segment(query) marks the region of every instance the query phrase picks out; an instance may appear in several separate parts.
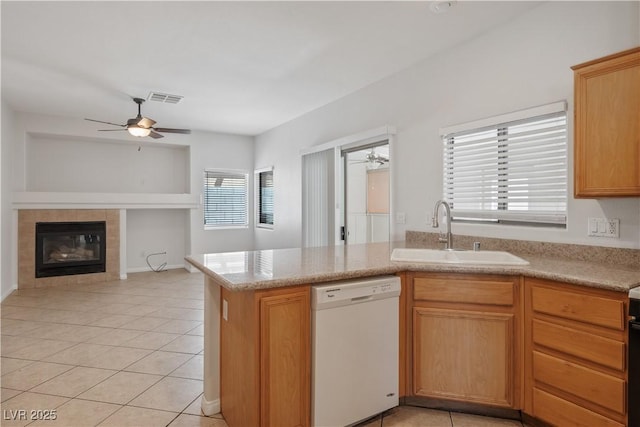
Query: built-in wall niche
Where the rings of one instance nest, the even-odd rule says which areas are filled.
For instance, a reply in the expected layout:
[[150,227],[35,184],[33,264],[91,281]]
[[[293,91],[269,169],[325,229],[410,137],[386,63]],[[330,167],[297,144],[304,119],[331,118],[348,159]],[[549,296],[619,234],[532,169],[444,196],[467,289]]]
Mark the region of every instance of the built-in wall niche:
[[126,230],[126,257],[127,273],[148,271],[152,268],[156,268],[165,263],[167,269],[184,267],[184,257],[188,254],[189,240],[189,211],[185,209],[132,209],[127,211]]
[[26,192],[73,192],[96,193],[147,193],[182,194],[190,192],[189,147],[162,143],[157,141],[136,143],[131,141],[118,141],[95,138],[29,133],[26,138]]

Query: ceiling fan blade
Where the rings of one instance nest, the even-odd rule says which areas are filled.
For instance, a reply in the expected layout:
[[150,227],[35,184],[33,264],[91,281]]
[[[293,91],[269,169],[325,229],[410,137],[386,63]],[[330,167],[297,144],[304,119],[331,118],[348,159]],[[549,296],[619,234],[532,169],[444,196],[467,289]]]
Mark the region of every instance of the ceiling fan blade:
[[165,137],[164,136],[152,130],[149,135],[151,137],[155,139],[161,138]]
[[144,117],[143,117],[139,120],[138,120],[136,124],[140,127],[145,128],[150,128],[156,123],[154,120]]
[[100,129],[102,130],[97,130],[100,131],[125,131],[128,129]]
[[97,120],[85,118],[85,120],[95,122],[112,125],[122,127],[126,127],[126,125],[113,123],[110,122]]
[[182,129],[164,128],[154,128],[152,129],[158,132],[170,133],[185,134],[190,134],[192,130],[186,129]]

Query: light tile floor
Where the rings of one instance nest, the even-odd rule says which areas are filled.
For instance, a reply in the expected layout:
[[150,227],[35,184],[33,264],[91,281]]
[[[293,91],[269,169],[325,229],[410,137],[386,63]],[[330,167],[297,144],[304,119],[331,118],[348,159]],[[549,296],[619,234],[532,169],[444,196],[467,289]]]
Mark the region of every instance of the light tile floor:
[[[204,417],[199,409],[202,391],[203,335],[203,276],[199,273],[189,273],[184,270],[171,270],[160,273],[151,272],[130,274],[128,280],[88,285],[77,285],[16,291],[2,302],[0,313],[1,346],[0,350],[2,426],[53,426],[76,427],[88,426],[139,427],[165,426],[178,427],[228,427],[221,416]],[[411,407],[401,407],[387,412],[384,416],[363,424],[367,426],[466,427],[502,426],[507,427],[523,427],[519,421],[504,420]],[[54,410],[56,420],[42,420]]]
[[[199,406],[202,392],[203,336],[203,276],[178,269],[159,273],[154,272],[130,274],[128,280],[96,284],[20,290],[7,297],[1,306],[1,387],[2,426],[61,426],[70,427],[93,426],[200,426],[227,427],[221,416],[203,417]],[[34,419],[50,415],[52,410],[56,411],[56,420]]]

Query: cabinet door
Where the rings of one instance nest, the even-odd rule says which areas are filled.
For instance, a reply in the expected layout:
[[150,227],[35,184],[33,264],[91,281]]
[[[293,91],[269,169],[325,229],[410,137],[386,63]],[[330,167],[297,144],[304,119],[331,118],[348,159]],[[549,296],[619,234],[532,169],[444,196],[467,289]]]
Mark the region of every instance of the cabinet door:
[[301,291],[260,298],[260,322],[261,422],[261,426],[281,427],[310,426],[310,299],[309,288]]
[[575,75],[575,197],[634,196],[640,196],[640,48],[573,67]]
[[452,399],[508,407],[514,407],[514,383],[513,352],[515,347],[514,336],[514,315],[508,314],[436,309],[415,307],[413,319],[414,336],[413,381],[415,395],[428,397]]

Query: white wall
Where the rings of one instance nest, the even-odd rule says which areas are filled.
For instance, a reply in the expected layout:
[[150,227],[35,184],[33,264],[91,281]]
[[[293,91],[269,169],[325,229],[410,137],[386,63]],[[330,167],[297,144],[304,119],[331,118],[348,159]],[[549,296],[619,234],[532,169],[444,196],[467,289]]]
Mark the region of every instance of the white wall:
[[347,236],[347,242],[352,244],[359,243],[366,243],[368,238],[368,232],[369,228],[367,210],[367,163],[354,163],[355,159],[364,157],[362,154],[356,155],[351,153],[347,155],[346,180],[346,194],[347,224],[346,228]]
[[[10,210],[11,191],[98,192],[145,193],[202,193],[203,169],[208,168],[237,169],[253,172],[253,137],[195,131],[190,135],[167,134],[162,140],[137,139],[122,132],[97,133],[95,124],[77,119],[27,113],[15,113],[5,128],[5,114],[10,115],[10,109],[2,105],[3,118],[3,163],[11,163],[12,169],[2,181],[3,209],[5,197]],[[165,260],[169,266],[184,266],[184,256],[194,253],[253,249],[253,226],[243,229],[205,231],[203,225],[203,213],[200,207],[195,209],[126,210],[127,241],[126,246],[127,272],[149,270],[142,252],[168,251]],[[9,234],[2,233],[2,245],[17,246]],[[79,163],[79,172],[69,172]],[[14,138],[5,138],[5,133],[10,133]],[[93,170],[98,171],[96,175],[89,175]]]
[[[191,187],[194,193],[202,193],[204,170],[209,169],[237,170],[249,173],[249,196],[250,206],[252,206],[254,185],[253,170],[254,170],[253,137],[224,134],[199,132],[191,135]],[[254,211],[249,211],[249,227],[237,229],[204,230],[202,205],[198,208],[190,211],[191,227],[190,241],[191,253],[201,253],[222,252],[244,250],[252,250],[254,239]]]
[[1,108],[1,118],[0,125],[1,129],[0,152],[0,286],[1,292],[0,297],[3,299],[12,291],[17,283],[14,282],[14,276],[17,270],[17,259],[14,259],[14,251],[12,247],[13,221],[13,214],[11,206],[11,186],[12,182],[11,177],[12,168],[11,161],[12,158],[11,153],[12,141],[14,137],[14,113],[2,99]]
[[[438,133],[440,127],[474,120],[565,99],[569,105],[568,117],[572,128],[573,100],[573,74],[570,66],[640,45],[639,2],[547,2],[531,10],[520,18],[453,49],[423,61],[403,71],[256,137],[256,165],[274,164],[276,188],[275,213],[276,222],[273,232],[256,232],[257,248],[300,246],[300,201],[301,149],[387,124],[396,126],[398,134],[393,154],[394,170],[393,204],[395,212],[406,212],[406,224],[395,226],[394,240],[403,240],[405,230],[432,230],[425,220],[442,193],[442,148]],[[504,226],[454,225],[453,233],[609,246],[640,248],[640,199],[574,200],[572,183],[569,189],[568,224],[566,230]],[[603,216],[621,219],[621,239],[590,238],[586,236],[587,218]],[[463,13],[464,1],[452,12]],[[571,182],[573,164],[569,161],[569,176]],[[569,157],[573,154],[571,130]]]
[[171,193],[178,194],[189,193],[189,158],[188,147],[163,144],[146,145],[140,148],[136,143],[64,136],[37,134],[28,134],[26,138],[26,190],[42,192],[160,193]]

